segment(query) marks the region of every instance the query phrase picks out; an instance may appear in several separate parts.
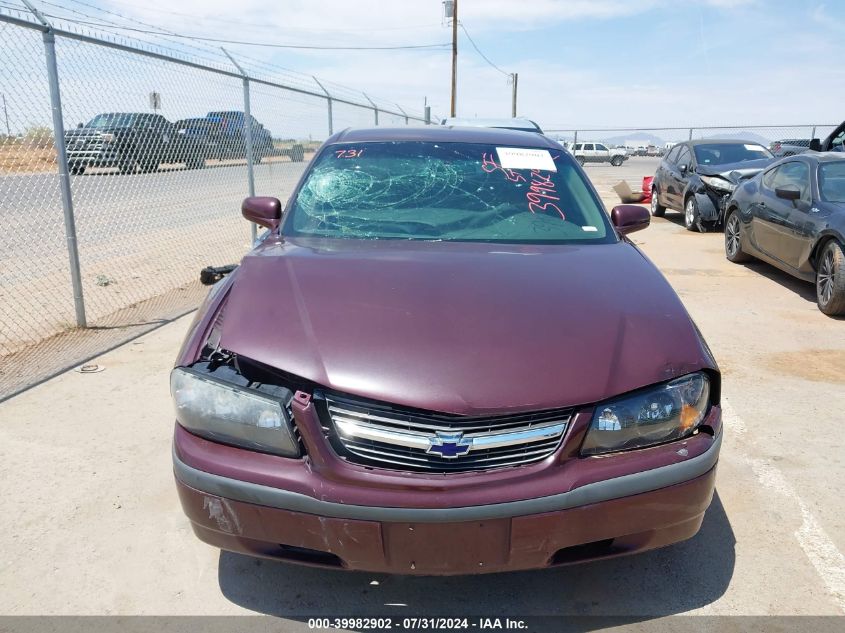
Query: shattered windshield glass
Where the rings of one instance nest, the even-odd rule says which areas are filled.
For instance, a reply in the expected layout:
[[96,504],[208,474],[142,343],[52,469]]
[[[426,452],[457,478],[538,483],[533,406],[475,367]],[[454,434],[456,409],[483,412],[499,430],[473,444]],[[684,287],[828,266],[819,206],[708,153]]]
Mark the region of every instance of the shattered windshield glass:
[[364,239],[402,239],[505,242],[598,242],[607,243],[616,241],[604,210],[573,162],[562,150],[543,148],[513,148],[482,144],[416,142],[403,141],[330,145],[321,152],[290,209],[283,232],[288,235]]

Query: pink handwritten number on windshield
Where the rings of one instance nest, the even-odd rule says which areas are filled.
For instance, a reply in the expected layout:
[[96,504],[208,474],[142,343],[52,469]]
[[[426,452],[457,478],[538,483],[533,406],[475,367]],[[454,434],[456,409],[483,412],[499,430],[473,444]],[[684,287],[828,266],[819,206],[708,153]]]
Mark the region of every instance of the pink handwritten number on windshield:
[[[556,186],[550,174],[545,176],[538,170],[531,170],[531,182],[526,198],[528,202],[528,208],[531,213],[556,213],[565,221],[565,213],[554,203],[561,200],[557,195]],[[502,172],[510,182],[528,182],[523,175],[511,169],[504,168],[494,159],[492,154],[482,153],[482,168],[485,172],[490,173],[498,170]]]
[[361,149],[354,149],[338,150],[334,152],[337,158],[357,158],[362,155],[366,148]]
[[545,176],[538,170],[531,170],[531,184],[526,197],[529,203],[528,208],[532,213],[543,212],[557,212],[561,218],[565,220],[565,215],[561,209],[552,201],[561,201],[557,195],[556,184],[552,179],[551,174]]
[[501,171],[510,182],[526,182],[526,178],[522,175],[510,169],[505,169],[495,161],[492,154],[483,153],[482,158],[482,168],[486,173],[491,173],[497,170]]

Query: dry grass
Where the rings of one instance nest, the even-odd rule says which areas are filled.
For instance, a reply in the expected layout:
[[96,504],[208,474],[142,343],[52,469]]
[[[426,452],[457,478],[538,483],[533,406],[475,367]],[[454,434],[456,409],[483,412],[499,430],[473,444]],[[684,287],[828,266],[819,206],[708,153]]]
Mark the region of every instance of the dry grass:
[[54,171],[56,163],[56,153],[51,141],[47,142],[39,138],[24,139],[4,137],[0,139],[0,174],[39,173]]

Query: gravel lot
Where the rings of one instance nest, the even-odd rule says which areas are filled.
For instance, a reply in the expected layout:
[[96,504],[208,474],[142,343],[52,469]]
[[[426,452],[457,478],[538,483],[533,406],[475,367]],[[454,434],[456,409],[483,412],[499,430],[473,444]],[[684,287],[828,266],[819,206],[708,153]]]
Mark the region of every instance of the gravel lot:
[[[303,568],[222,553],[195,540],[181,512],[172,481],[170,446],[173,419],[168,391],[168,371],[191,316],[181,319],[97,359],[104,372],[85,375],[71,371],[0,404],[0,493],[0,614],[273,614],[290,620],[289,629],[305,629],[303,617],[373,614],[523,616],[545,614],[634,616],[646,620],[668,614],[759,615],[842,615],[845,610],[845,507],[839,484],[845,477],[845,448],[840,419],[845,406],[845,322],[825,317],[816,308],[813,288],[757,262],[742,267],[725,261],[721,233],[695,234],[683,230],[680,214],[670,213],[633,237],[672,283],[708,341],[724,373],[725,433],[715,498],[699,535],[683,544],[642,555],[539,572],[448,579],[388,577]],[[633,159],[620,168],[589,164],[586,169],[610,207],[616,201],[611,186],[624,177],[634,186],[654,171],[654,159]]]

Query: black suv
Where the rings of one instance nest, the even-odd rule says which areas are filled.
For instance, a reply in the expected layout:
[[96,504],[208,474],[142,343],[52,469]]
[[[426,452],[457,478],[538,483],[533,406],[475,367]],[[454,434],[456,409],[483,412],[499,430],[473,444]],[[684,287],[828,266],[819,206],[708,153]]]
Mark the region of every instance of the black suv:
[[721,225],[724,218],[725,204],[740,181],[755,176],[774,160],[770,151],[758,143],[740,140],[715,140],[707,139],[684,142],[674,146],[662,160],[656,172],[652,185],[651,211],[654,216],[662,217],[667,209],[684,212],[684,225],[688,230],[704,232]]
[[205,165],[206,149],[197,139],[178,134],[176,128],[161,115],[144,113],[103,113],[96,116],[86,124],[65,133],[65,139],[69,167],[72,174],[82,174],[87,167],[117,167],[121,173],[148,172],[157,170],[161,163],[183,163],[189,168],[201,168]]

